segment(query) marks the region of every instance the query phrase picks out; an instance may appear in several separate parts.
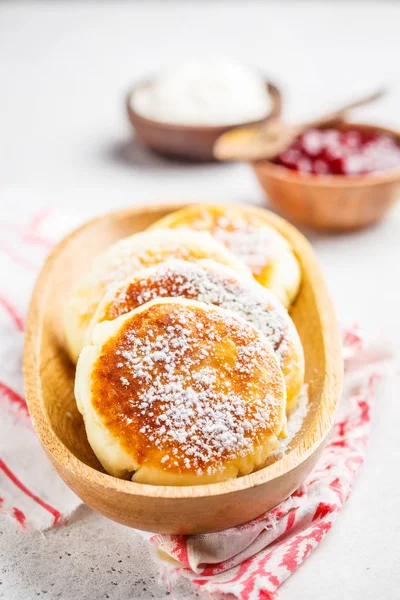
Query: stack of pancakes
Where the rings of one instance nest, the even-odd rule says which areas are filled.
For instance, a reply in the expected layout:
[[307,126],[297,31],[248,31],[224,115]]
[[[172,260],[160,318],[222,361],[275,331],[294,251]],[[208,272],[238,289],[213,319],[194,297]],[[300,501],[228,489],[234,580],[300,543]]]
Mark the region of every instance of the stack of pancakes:
[[77,364],[75,390],[77,405],[84,418],[88,440],[105,470],[112,475],[150,484],[189,485],[222,481],[249,473],[260,467],[286,434],[286,414],[294,407],[304,379],[303,349],[295,327],[287,311],[295,299],[301,278],[298,262],[287,241],[263,219],[262,213],[245,207],[198,205],[172,213],[148,230],[119,241],[95,260],[90,271],[73,289],[65,311],[65,335],[70,356]]

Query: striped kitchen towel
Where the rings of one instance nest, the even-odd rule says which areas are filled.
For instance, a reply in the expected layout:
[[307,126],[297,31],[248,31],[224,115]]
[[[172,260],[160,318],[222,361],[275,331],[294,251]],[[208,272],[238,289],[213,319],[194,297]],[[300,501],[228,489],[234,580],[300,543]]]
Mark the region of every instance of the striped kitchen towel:
[[31,293],[40,267],[55,242],[77,224],[76,216],[67,213],[60,215],[45,209],[34,214],[24,223],[0,222],[0,453],[0,512],[12,517],[23,529],[30,527],[41,530],[54,526],[67,517],[81,502],[57,475],[42,449],[31,423],[23,393],[22,362],[25,320]]

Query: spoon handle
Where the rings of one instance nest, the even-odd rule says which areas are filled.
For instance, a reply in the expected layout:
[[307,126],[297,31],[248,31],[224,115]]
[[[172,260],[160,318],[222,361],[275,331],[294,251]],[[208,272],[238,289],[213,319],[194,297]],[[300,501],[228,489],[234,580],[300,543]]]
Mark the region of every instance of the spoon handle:
[[227,131],[218,138],[214,145],[213,152],[215,157],[220,160],[247,160],[252,161],[256,160],[269,159],[278,154],[290,145],[294,139],[310,128],[321,127],[332,124],[346,114],[350,110],[377,100],[386,95],[387,89],[382,87],[370,94],[346,104],[335,110],[327,113],[308,122],[297,124],[286,123],[277,118],[268,121],[260,125],[242,126]]
[[333,111],[327,113],[302,125],[302,130],[308,129],[308,128],[326,125],[337,120],[345,115],[349,111],[355,108],[371,103],[380,99],[386,95],[387,91],[387,87],[381,87],[375,91],[352,102],[348,103]]

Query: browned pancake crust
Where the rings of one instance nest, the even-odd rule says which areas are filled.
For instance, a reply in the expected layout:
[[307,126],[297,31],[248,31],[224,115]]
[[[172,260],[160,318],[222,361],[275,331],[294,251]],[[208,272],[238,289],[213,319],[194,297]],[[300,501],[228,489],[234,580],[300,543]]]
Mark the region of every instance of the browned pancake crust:
[[200,305],[190,306],[171,303],[157,303],[131,315],[115,336],[104,345],[92,371],[92,404],[111,434],[118,438],[123,448],[141,465],[156,466],[175,474],[211,474],[220,470],[237,456],[246,456],[280,428],[284,398],[284,385],[281,372],[271,348],[252,326],[222,310]]

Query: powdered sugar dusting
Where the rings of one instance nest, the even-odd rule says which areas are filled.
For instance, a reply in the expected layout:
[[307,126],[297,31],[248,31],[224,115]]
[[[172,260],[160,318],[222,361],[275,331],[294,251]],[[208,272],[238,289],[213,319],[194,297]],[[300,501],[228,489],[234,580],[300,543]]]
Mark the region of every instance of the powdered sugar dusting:
[[119,281],[130,274],[141,268],[159,263],[171,257],[192,261],[204,258],[213,258],[223,263],[229,261],[224,253],[224,248],[217,245],[210,235],[205,232],[188,233],[183,232],[179,235],[170,230],[155,230],[140,233],[122,240],[112,247],[112,255],[111,268],[104,275],[103,279],[104,283]]
[[226,208],[222,214],[213,219],[207,209],[203,209],[195,219],[185,226],[198,230],[206,230],[211,232],[214,238],[223,243],[227,248],[247,265],[255,276],[260,275],[276,258],[286,247],[286,241],[273,228],[266,225],[261,225],[249,216],[246,218],[235,211]]
[[233,217],[221,216],[217,221],[213,234],[216,239],[220,241],[242,260],[252,270],[253,274],[258,275],[275,259],[278,252],[277,244],[278,240],[278,235],[270,228],[251,225],[239,216]]
[[[195,310],[180,303],[154,303],[148,310],[151,315],[151,322],[142,327],[137,319],[128,322],[118,340],[119,355],[116,360],[125,364],[118,378],[121,388],[115,388],[115,393],[121,403],[120,389],[124,389],[126,406],[121,406],[120,420],[125,420],[127,439],[132,440],[132,424],[139,422],[142,444],[148,448],[156,448],[162,457],[163,469],[210,475],[221,470],[226,463],[238,457],[250,455],[256,446],[264,444],[270,435],[280,428],[284,401],[283,384],[279,370],[264,339],[254,327],[236,315],[214,308],[205,311],[199,304]],[[149,316],[146,311],[143,320]],[[127,388],[125,378],[130,382]]]
[[107,306],[106,318],[113,318],[149,301],[161,297],[183,297],[197,300],[233,311],[252,323],[265,335],[277,354],[281,364],[288,358],[288,329],[289,317],[286,310],[269,291],[250,278],[245,279],[226,267],[215,265],[210,260],[191,263],[176,259],[172,259],[146,272],[132,280],[132,286],[124,282],[116,292],[113,301]]
[[[171,257],[192,261],[208,258],[230,266],[235,259],[222,244],[218,243],[210,234],[204,231],[190,232],[181,231],[178,236],[176,231],[159,229],[161,230],[145,231],[121,240],[112,246],[103,254],[96,258],[88,275],[79,283],[72,296],[72,305],[79,297],[81,305],[75,317],[80,321],[81,336],[82,335],[94,313],[98,304],[106,291],[113,285],[142,268],[155,265]],[[241,264],[237,260],[235,267],[241,268]]]

